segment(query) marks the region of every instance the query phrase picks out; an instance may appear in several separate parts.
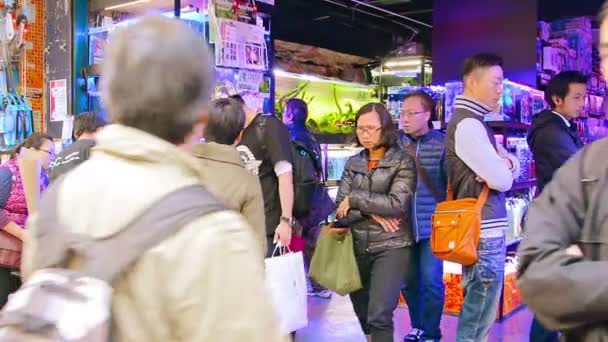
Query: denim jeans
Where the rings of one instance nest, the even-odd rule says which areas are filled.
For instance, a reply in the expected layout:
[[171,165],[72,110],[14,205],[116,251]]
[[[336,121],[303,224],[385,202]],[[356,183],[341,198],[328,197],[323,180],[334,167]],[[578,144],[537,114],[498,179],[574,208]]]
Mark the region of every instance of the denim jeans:
[[443,311],[445,299],[445,285],[443,281],[443,261],[435,257],[431,250],[429,238],[420,241],[412,247],[412,255],[408,274],[406,279],[406,286],[402,291],[407,303],[411,321],[412,328],[423,330],[424,332],[423,338],[428,339],[440,340],[441,336],[440,323]]
[[393,342],[394,330],[393,313],[398,304],[400,289],[405,280],[409,263],[411,248],[406,247],[387,250],[375,253],[368,253],[356,255],[357,262],[361,277],[363,288],[350,294],[351,300],[364,334],[371,335],[373,342]]
[[505,254],[505,236],[500,237],[481,238],[478,247],[478,262],[472,265],[463,267],[462,285],[464,292],[464,298],[458,326],[457,337],[457,342],[482,342],[487,341],[490,330],[497,316],[497,311],[504,280]]

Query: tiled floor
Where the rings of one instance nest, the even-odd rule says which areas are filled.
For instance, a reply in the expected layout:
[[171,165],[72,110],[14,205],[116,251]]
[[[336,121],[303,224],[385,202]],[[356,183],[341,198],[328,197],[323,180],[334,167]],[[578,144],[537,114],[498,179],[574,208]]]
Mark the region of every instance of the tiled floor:
[[[309,323],[308,327],[298,331],[296,337],[296,342],[365,342],[365,338],[361,331],[356,317],[353,311],[349,298],[335,295],[329,300],[314,298],[309,298]],[[501,323],[496,323],[492,329],[489,341],[494,342],[523,342],[528,341],[528,335],[532,317],[531,313],[527,309],[522,309]],[[406,307],[399,307],[395,313],[395,341],[400,342],[410,329],[409,315]],[[447,315],[443,317],[441,325],[444,336],[443,341],[449,342],[455,340],[457,317]]]

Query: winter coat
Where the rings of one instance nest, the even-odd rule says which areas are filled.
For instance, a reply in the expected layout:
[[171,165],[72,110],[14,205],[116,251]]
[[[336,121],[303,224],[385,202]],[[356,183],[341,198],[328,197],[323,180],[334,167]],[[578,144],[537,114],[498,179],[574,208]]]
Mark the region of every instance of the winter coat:
[[[265,283],[263,264],[259,262],[260,247],[246,221],[240,214],[230,210],[204,215],[180,228],[176,233],[143,254],[126,273],[113,280],[112,325],[113,342],[210,341],[287,341],[280,334]],[[162,197],[182,187],[199,184],[204,175],[197,160],[166,141],[139,130],[119,125],[110,125],[98,134],[95,152],[88,161],[64,176],[58,190],[57,209],[58,218],[69,231],[97,239],[107,237],[120,231]],[[24,243],[22,273],[26,279],[35,271],[32,266],[36,251],[44,247],[44,240],[38,241],[36,237],[37,226],[44,224],[33,214],[28,222]]]
[[263,252],[267,250],[265,219],[263,198],[259,178],[247,171],[235,147],[210,142],[194,145],[193,154],[199,162],[203,176],[203,183],[214,195],[223,200],[227,206],[240,212],[247,220],[250,225]]
[[[336,205],[340,204],[345,197],[349,196],[350,211],[345,221],[351,228],[354,237],[355,253],[360,254],[367,252],[373,253],[395,248],[410,246],[413,242],[413,237],[410,221],[410,206],[416,186],[417,175],[414,160],[396,145],[388,149],[376,168],[368,173],[369,152],[364,150],[348,159],[340,184],[336,200]],[[387,218],[396,218],[401,219],[400,229],[396,232],[387,232],[375,221],[368,215],[375,214]]]
[[536,165],[537,185],[541,191],[551,180],[555,171],[561,167],[567,160],[584,146],[576,130],[576,126],[572,125],[569,127],[563,119],[548,109],[536,115],[533,119],[533,123],[532,128],[528,136],[528,143],[531,149]]
[[[608,159],[605,154],[608,149],[608,139],[603,139],[592,144],[576,155],[555,173],[552,181],[530,207],[526,224],[526,236],[519,247],[520,263],[518,286],[521,290],[523,300],[534,312],[539,320],[549,329],[563,332],[566,341],[589,342],[608,341],[608,226],[605,219],[608,215]],[[568,254],[565,250],[574,244],[579,245],[584,257]]]
[[[400,142],[401,147],[407,151],[407,146],[411,144],[415,147],[416,155],[419,160],[421,165],[429,176],[432,183],[436,190],[442,194],[440,201],[445,200],[447,189],[447,170],[445,156],[444,134],[436,130],[432,130],[428,133],[415,140],[402,132]],[[438,202],[434,194],[420,176],[420,170],[418,170],[418,181],[411,208],[412,218],[412,225],[415,241],[429,239],[431,235],[431,226],[432,218]]]

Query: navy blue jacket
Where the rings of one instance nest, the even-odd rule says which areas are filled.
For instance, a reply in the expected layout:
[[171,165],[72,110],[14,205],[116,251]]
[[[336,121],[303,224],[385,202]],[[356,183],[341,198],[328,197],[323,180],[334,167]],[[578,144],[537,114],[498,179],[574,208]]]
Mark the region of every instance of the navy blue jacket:
[[[445,157],[445,146],[444,142],[445,136],[440,132],[432,129],[429,133],[416,139],[413,139],[401,131],[400,144],[404,150],[407,145],[414,144],[416,148],[416,155],[420,162],[421,166],[425,168],[435,188],[443,194],[441,201],[445,200],[447,189],[447,169]],[[416,242],[430,238],[431,234],[431,225],[432,217],[436,208],[437,202],[436,198],[424,182],[419,172],[417,186],[413,201],[411,203],[411,212],[415,214],[411,218],[414,237]]]
[[534,116],[532,127],[527,139],[534,158],[536,163],[537,184],[540,192],[550,182],[554,174],[565,162],[582,148],[583,144],[576,130],[576,126],[573,123],[569,128],[565,121],[550,110],[546,110]]

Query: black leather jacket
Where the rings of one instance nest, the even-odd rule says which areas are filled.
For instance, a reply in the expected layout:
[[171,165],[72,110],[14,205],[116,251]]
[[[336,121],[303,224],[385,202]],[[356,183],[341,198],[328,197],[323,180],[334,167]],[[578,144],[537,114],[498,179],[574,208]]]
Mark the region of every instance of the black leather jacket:
[[[347,161],[336,199],[337,206],[348,196],[351,209],[345,221],[351,228],[353,234],[356,254],[362,254],[366,252],[374,253],[394,248],[406,247],[413,243],[413,236],[410,221],[410,205],[416,186],[417,175],[414,160],[404,151],[397,147],[392,147],[386,152],[384,157],[373,171],[368,172],[368,152],[365,150],[352,157]],[[368,215],[376,214],[386,218],[401,218],[400,230],[393,233],[387,232]]]

